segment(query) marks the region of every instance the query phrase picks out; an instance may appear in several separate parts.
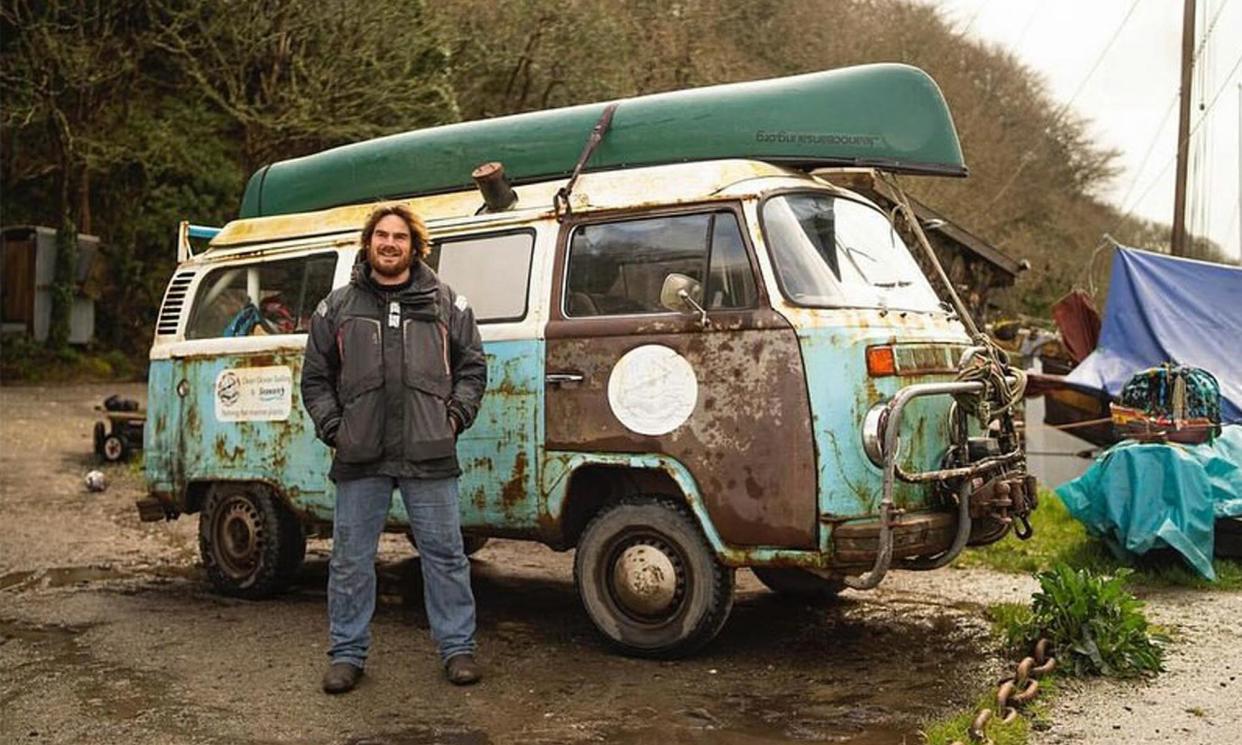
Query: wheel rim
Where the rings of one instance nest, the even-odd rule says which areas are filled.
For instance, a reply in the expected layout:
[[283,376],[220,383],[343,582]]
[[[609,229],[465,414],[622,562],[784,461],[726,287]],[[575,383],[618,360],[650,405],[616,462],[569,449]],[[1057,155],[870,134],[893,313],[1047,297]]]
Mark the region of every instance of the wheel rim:
[[220,569],[234,579],[242,579],[252,575],[260,562],[264,532],[261,517],[256,506],[242,496],[229,497],[222,506],[214,527],[215,556]]
[[608,593],[617,609],[630,619],[643,624],[660,624],[676,617],[683,607],[687,586],[687,577],[684,558],[679,551],[660,536],[640,535],[631,537],[616,544],[605,565]]
[[103,448],[105,457],[110,460],[116,460],[120,458],[123,450],[123,443],[116,437],[107,437],[103,443]]

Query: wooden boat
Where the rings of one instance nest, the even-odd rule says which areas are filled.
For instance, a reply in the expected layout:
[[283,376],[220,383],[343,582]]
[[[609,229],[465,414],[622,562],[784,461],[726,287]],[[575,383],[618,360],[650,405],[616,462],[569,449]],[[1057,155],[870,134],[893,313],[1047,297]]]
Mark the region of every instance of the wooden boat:
[[617,104],[611,127],[587,164],[587,171],[727,158],[746,158],[803,167],[865,166],[893,172],[961,176],[967,172],[949,109],[936,83],[923,70],[900,64],[876,64],[767,80],[700,88],[428,128],[366,141],[264,166],[249,179],[240,212],[242,218],[310,211],[337,206],[473,188],[471,170],[488,161],[502,161],[509,179],[518,184],[567,177],[574,168],[590,132],[611,102]]

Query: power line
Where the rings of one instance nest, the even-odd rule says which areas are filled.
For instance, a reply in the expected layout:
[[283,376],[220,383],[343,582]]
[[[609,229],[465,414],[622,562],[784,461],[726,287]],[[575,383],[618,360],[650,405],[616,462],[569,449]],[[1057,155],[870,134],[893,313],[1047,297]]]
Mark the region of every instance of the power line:
[[[1195,133],[1207,118],[1234,74],[1242,64],[1242,55],[1239,56],[1230,71],[1225,77],[1220,87],[1203,110],[1199,119],[1187,134],[1187,140]],[[1175,160],[1176,155],[1166,161],[1156,178],[1140,196],[1132,207],[1123,215],[1122,220],[1128,218],[1156,184]]]
[[[1057,125],[1100,65],[1138,6],[1139,0],[1135,0],[1112,35],[1097,57],[1095,61],[1072,95],[1055,114],[1049,127]],[[989,203],[988,207],[995,205],[1014,184],[1039,144],[1031,146],[1019,159],[1018,163],[1009,179]]]
[[1179,97],[1176,93],[1172,98],[1138,167],[1135,171],[1134,177],[1125,195],[1120,201],[1119,205],[1125,205],[1140,180],[1143,170],[1146,166],[1174,109],[1178,103]]

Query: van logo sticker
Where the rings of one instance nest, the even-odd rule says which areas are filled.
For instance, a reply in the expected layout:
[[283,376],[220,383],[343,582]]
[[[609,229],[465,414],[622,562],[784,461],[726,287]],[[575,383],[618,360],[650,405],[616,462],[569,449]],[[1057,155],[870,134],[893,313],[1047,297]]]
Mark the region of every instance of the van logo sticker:
[[225,369],[217,375],[214,388],[214,405],[216,420],[221,421],[286,421],[291,413],[293,382],[291,369],[286,366],[263,367]]
[[631,350],[621,357],[612,369],[608,383],[608,400],[612,412],[627,429],[638,434],[653,436],[666,434],[676,429],[686,422],[697,404],[698,386],[694,371],[689,362],[669,347],[654,344],[641,346]]

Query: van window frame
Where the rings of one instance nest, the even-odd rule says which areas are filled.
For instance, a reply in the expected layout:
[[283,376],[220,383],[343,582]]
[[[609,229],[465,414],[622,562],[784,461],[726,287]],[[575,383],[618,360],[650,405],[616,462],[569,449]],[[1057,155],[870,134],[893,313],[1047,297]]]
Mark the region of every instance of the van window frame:
[[[881,307],[862,306],[843,304],[822,305],[801,303],[793,299],[785,285],[783,277],[773,253],[771,242],[763,215],[767,202],[774,198],[800,194],[820,195],[852,202],[873,210],[885,217],[895,232],[896,228],[887,212],[867,200],[851,194],[825,188],[789,187],[765,192],[758,201],[756,217],[768,259],[772,266],[772,272],[783,299],[792,305],[801,308],[827,310],[852,309],[864,309],[877,310]],[[908,313],[920,313],[935,314],[936,310],[926,309],[910,309],[891,307],[886,310]],[[919,271],[923,274],[937,300],[944,302],[933,283],[919,266]],[[905,246],[917,266],[918,262],[910,246]],[[903,246],[906,240],[902,239]]]
[[[329,289],[329,294],[336,289],[335,280],[339,270],[342,252],[335,247],[324,247],[289,256],[278,253],[256,256],[252,254],[207,262],[194,282],[191,302],[183,312],[183,322],[180,342],[194,343],[243,338],[220,335],[200,337],[190,337],[191,324],[200,310],[198,297],[204,283],[215,273],[224,270],[239,269],[282,261],[309,261],[322,256],[329,256],[333,258],[332,284]],[[263,335],[268,338],[283,339],[308,336],[309,329],[302,331]],[[316,308],[324,298],[315,301]]]
[[[446,243],[502,237],[513,235],[527,235],[531,238],[527,257],[522,310],[521,315],[484,319],[476,317],[476,323],[481,326],[493,324],[522,322],[526,320],[530,313],[530,299],[534,261],[538,249],[537,244],[538,238],[537,231],[532,227],[520,227],[479,232],[462,232],[432,237],[431,243],[433,247]],[[457,292],[458,288],[444,279],[438,267],[433,269],[438,277]],[[471,298],[467,295],[467,302]]]
[[[755,289],[754,301],[750,305],[733,308],[707,308],[707,314],[749,313],[770,306],[766,288],[741,201],[730,199],[636,210],[632,209],[604,210],[573,216],[563,222],[556,246],[555,273],[559,274],[555,307],[560,320],[578,322],[595,322],[606,319],[653,319],[688,316],[686,312],[669,310],[643,313],[603,314],[591,316],[571,316],[567,310],[570,253],[573,233],[580,227],[596,224],[625,222],[666,217],[730,212],[736,219]],[[710,275],[711,250],[709,245],[705,277]]]

